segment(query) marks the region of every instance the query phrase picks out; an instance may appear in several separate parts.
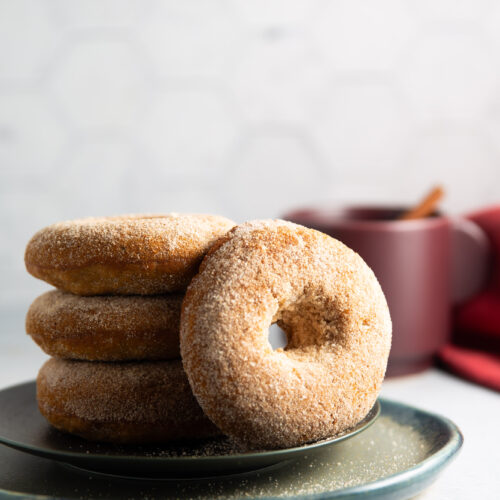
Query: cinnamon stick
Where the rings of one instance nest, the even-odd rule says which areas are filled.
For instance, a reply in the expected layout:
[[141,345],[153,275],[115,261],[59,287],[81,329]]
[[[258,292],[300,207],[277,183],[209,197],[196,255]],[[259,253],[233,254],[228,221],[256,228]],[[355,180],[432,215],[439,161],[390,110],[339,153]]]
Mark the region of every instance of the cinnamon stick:
[[414,207],[406,211],[398,217],[398,220],[410,220],[414,219],[427,217],[433,213],[436,209],[437,205],[444,195],[444,191],[441,186],[437,186],[431,190],[431,192]]

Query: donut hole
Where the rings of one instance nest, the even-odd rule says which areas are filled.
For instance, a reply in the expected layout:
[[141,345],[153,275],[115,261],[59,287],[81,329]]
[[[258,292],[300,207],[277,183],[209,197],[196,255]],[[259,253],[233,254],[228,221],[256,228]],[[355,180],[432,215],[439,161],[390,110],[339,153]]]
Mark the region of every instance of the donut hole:
[[286,348],[288,342],[288,338],[286,333],[276,322],[269,327],[268,340],[273,350],[282,349]]
[[345,311],[333,300],[328,298],[318,290],[305,293],[285,310],[281,312],[278,322],[279,326],[286,332],[288,340],[285,350],[300,350],[311,346],[316,347],[328,344],[344,344],[346,340],[345,335],[349,311]]

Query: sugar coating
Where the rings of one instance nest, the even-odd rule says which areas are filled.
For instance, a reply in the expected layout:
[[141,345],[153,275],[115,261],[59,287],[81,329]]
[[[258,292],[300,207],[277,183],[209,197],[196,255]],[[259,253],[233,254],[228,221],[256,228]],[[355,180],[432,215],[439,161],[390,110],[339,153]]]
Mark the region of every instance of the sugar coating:
[[[171,438],[194,437],[213,435],[219,432],[205,416],[192,394],[180,360],[147,362],[110,363],[67,360],[52,358],[43,365],[37,377],[37,398],[41,413],[54,425],[60,429],[90,437],[99,436],[101,440],[112,441],[119,429],[120,435],[118,441],[135,441],[134,431],[150,436],[165,435]],[[124,440],[123,431],[128,434]]]
[[[188,289],[183,304],[180,341],[183,365],[196,398],[207,415],[223,432],[253,448],[276,448],[294,446],[333,435],[353,426],[366,415],[375,402],[384,376],[391,342],[391,322],[385,297],[372,271],[357,254],[338,241],[320,232],[281,220],[266,220],[246,223],[236,227],[211,248]],[[275,321],[288,333],[287,348],[273,351],[267,339],[268,327]]]
[[66,358],[105,361],[144,359],[170,359],[179,357],[179,331],[180,313],[183,295],[177,294],[150,296],[103,296],[83,297],[57,290],[53,290],[43,294],[34,301],[28,311],[26,319],[26,330],[48,355]]
[[110,294],[154,294],[183,290],[196,271],[199,263],[212,243],[234,226],[233,222],[221,216],[198,214],[172,214],[161,215],[128,215],[113,217],[90,218],[61,222],[47,227],[36,233],[27,245],[25,256],[26,269],[33,275],[69,292],[85,295]]

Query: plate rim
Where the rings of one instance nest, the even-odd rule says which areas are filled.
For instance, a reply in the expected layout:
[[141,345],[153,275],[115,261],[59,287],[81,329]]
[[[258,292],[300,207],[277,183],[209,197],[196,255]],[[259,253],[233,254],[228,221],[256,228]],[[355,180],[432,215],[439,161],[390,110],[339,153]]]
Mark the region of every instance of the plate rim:
[[[380,398],[382,408],[386,404],[423,414],[443,424],[449,433],[448,439],[442,448],[403,472],[398,472],[381,479],[331,492],[324,492],[313,494],[308,498],[315,500],[338,499],[350,496],[356,497],[366,495],[396,492],[409,487],[418,479],[425,483],[430,484],[443,468],[456,458],[461,449],[464,442],[463,434],[457,425],[448,418],[436,413],[422,409],[409,404],[386,398]],[[262,500],[274,500],[280,497],[263,497]],[[296,500],[302,497],[294,496],[289,500]],[[423,490],[417,489],[415,495]]]

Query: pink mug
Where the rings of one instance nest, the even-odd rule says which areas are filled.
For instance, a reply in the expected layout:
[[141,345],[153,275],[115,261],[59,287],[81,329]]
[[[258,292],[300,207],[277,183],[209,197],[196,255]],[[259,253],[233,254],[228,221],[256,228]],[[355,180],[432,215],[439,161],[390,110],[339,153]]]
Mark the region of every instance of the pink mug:
[[490,251],[488,238],[478,225],[468,219],[447,217],[438,214],[426,218],[404,221],[396,218],[404,209],[400,207],[351,206],[338,209],[306,209],[293,211],[283,217],[288,220],[319,230],[338,239],[361,255],[377,276],[386,295],[393,323],[393,339],[387,372],[388,376],[414,373],[424,370],[432,364],[434,356],[449,338],[452,306],[475,294],[484,286],[490,265]]

